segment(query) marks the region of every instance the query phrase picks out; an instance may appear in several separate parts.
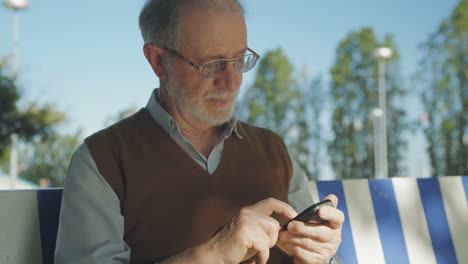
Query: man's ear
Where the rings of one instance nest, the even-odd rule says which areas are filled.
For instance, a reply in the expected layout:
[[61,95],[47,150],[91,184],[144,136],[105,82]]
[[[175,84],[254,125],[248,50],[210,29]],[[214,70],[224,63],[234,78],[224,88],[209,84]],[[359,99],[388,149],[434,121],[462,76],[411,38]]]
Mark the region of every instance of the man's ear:
[[163,80],[167,79],[167,72],[165,66],[162,61],[163,55],[165,51],[163,48],[157,46],[150,43],[146,43],[143,48],[143,51],[146,58],[150,64],[152,68],[155,73],[159,78],[159,79]]

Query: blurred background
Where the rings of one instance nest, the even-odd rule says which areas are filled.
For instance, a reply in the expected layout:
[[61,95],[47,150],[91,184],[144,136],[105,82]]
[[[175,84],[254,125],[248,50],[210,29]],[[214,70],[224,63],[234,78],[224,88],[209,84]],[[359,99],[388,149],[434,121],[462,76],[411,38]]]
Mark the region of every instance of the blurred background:
[[[236,113],[239,119],[272,129],[284,138],[291,152],[310,179],[324,180],[354,178],[413,177],[431,177],[468,174],[468,0],[400,0],[388,1],[378,0],[332,1],[300,0],[287,2],[278,0],[244,1],[250,47],[262,56],[255,69],[245,74]],[[0,11],[0,189],[50,187],[62,186],[72,154],[85,137],[144,107],[158,82],[142,53],[143,43],[137,21],[144,0],[130,1],[48,1],[2,0]]]

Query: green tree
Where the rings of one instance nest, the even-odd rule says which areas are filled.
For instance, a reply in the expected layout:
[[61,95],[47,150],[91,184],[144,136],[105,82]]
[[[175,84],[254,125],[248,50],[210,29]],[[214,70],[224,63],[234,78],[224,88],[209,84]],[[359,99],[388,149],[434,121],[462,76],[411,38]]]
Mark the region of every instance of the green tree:
[[138,108],[136,107],[130,107],[123,109],[116,114],[115,116],[108,116],[104,122],[104,126],[109,126],[121,120],[134,114],[138,111]]
[[38,136],[42,138],[46,138],[53,134],[54,126],[64,120],[64,114],[58,111],[51,105],[40,106],[36,103],[32,103],[23,111],[17,106],[21,96],[16,84],[16,79],[12,74],[11,76],[6,73],[6,60],[0,60],[0,159],[2,161],[10,143],[10,136],[14,133],[18,135],[20,139],[26,141]]
[[[292,104],[295,109],[294,117],[290,118],[293,123],[288,138],[287,134],[282,136],[286,139],[291,156],[295,158],[301,168],[306,174],[309,179],[317,179],[318,176],[314,167],[310,167],[310,143],[311,131],[309,126],[310,124],[309,119],[307,115],[310,111],[308,99],[310,98],[310,93],[306,90],[306,86],[298,86],[299,90],[296,92],[300,95],[296,102],[292,102]],[[311,169],[314,170],[312,175]]]
[[[41,179],[47,179],[53,187],[59,187],[63,185],[70,161],[74,152],[82,141],[80,129],[77,133],[64,135],[60,134],[55,131],[46,138],[35,137],[33,140],[23,145],[20,155],[21,155],[23,160],[22,169],[19,176],[36,183],[39,183]],[[136,108],[132,107],[121,110],[114,116],[107,118],[104,125],[107,126],[112,124],[136,112]]]
[[300,96],[297,103],[296,112],[293,119],[293,126],[296,136],[295,140],[291,140],[289,144],[289,148],[292,154],[297,160],[300,167],[307,175],[309,179],[314,180],[320,179],[320,175],[324,164],[324,147],[325,140],[323,132],[322,116],[327,98],[324,89],[321,76],[319,74],[310,80],[306,66],[302,72],[298,80],[298,92]]
[[245,96],[238,106],[239,111],[238,115],[240,119],[244,119],[248,122],[258,126],[269,128],[282,137],[285,141],[292,156],[297,160],[299,164],[307,174],[308,170],[307,164],[309,149],[307,145],[304,141],[308,138],[309,129],[305,119],[304,120],[305,107],[302,101],[299,87],[293,76],[294,68],[280,48],[266,53],[264,57],[260,60],[254,83],[246,92]]
[[407,144],[403,136],[404,132],[409,129],[409,124],[406,120],[406,113],[401,103],[407,92],[401,84],[398,61],[399,53],[390,35],[386,35],[383,42],[378,41],[372,29],[365,28],[358,31],[349,33],[343,41],[338,46],[334,65],[331,70],[332,79],[330,88],[332,109],[332,117],[331,124],[334,137],[329,143],[328,147],[332,168],[338,178],[374,178],[373,125],[370,116],[372,110],[378,106],[378,71],[377,62],[373,57],[374,50],[381,46],[390,47],[393,51],[393,55],[387,64],[386,78],[388,154],[388,170],[389,176],[401,175],[403,155]]
[[25,109],[21,109],[18,105],[22,98],[22,94],[18,88],[16,76],[8,74],[5,60],[0,60],[0,166],[8,170],[9,164],[9,158],[10,136],[16,133],[19,137],[21,170],[19,176],[38,183],[41,178],[48,178],[54,186],[62,186],[65,175],[65,171],[70,159],[72,151],[76,148],[78,140],[78,135],[64,136],[57,134],[57,125],[65,120],[65,114],[59,111],[51,104],[40,106],[36,102],[29,103]]
[[461,0],[451,15],[441,23],[437,31],[429,35],[428,40],[421,45],[424,55],[420,65],[421,67],[417,76],[422,85],[421,97],[428,120],[422,123],[422,129],[428,144],[427,150],[432,169],[432,176],[451,175],[468,175],[468,79],[468,0]]
[[308,165],[306,169],[310,179],[320,179],[321,173],[323,167],[325,154],[324,153],[325,142],[324,131],[324,127],[322,123],[322,116],[326,104],[327,98],[324,88],[322,77],[319,75],[314,77],[310,83],[306,81],[305,88],[301,93],[302,104],[305,108],[305,113],[302,117],[307,125],[308,131],[302,133],[308,137],[303,139],[306,144],[307,142],[309,147],[307,151],[304,150],[303,153],[308,153],[307,163]]
[[63,185],[70,161],[74,152],[82,141],[80,135],[80,131],[77,132],[69,135],[62,135],[55,133],[44,139],[36,138],[26,145],[22,151],[22,158],[25,159],[23,164],[24,168],[19,174],[19,176],[32,182],[39,183],[41,179],[48,179],[52,187],[61,187]]
[[292,76],[293,72],[293,66],[280,48],[269,52],[268,51],[260,61],[253,86],[249,88],[247,96],[249,98],[247,106],[249,111],[247,122],[263,126],[272,129],[281,136],[285,136],[292,126],[293,122],[287,118],[293,109],[291,108],[292,102],[298,102],[299,95],[295,89],[296,83]]

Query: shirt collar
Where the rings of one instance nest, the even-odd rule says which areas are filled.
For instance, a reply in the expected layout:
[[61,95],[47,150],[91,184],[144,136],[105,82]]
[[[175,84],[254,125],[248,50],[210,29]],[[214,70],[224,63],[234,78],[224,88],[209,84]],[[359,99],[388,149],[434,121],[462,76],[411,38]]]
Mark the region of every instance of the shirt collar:
[[225,124],[222,125],[223,131],[225,132],[223,132],[226,138],[227,138],[233,134],[235,134],[238,138],[243,139],[243,138],[239,133],[237,129],[237,119],[234,117],[232,117],[230,121]]
[[[146,108],[148,110],[152,117],[159,126],[161,126],[166,133],[172,136],[175,134],[180,135],[179,127],[177,121],[171,117],[167,111],[161,105],[158,100],[160,88],[154,89],[148,102]],[[243,139],[239,133],[237,129],[237,119],[233,116],[230,121],[226,123],[221,126],[223,129],[225,137],[227,138],[233,134],[234,134],[241,139]]]
[[176,121],[169,115],[169,114],[161,105],[158,101],[157,98],[159,95],[159,89],[157,88],[155,89],[154,89],[148,102],[146,108],[148,110],[152,117],[158,125],[162,127],[165,132],[170,135],[172,135],[171,130],[171,124]]

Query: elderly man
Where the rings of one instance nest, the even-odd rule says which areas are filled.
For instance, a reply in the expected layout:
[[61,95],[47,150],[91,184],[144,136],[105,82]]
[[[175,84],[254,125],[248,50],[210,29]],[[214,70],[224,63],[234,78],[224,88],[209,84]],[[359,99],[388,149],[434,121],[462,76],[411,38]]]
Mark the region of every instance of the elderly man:
[[[140,15],[140,26],[145,43],[144,54],[160,82],[160,88],[153,91],[147,106],[134,115],[88,137],[74,154],[65,184],[56,251],[56,264],[133,263],[331,263],[341,241],[341,226],[344,220],[342,212],[333,207],[324,207],[318,212],[324,222],[320,224],[292,221],[285,232],[281,230],[281,224],[312,203],[304,175],[290,157],[282,140],[271,131],[234,120],[233,112],[243,73],[252,69],[259,57],[248,45],[242,6],[236,0],[154,0],[147,2]],[[333,194],[328,197],[336,205],[338,201]]]

